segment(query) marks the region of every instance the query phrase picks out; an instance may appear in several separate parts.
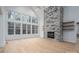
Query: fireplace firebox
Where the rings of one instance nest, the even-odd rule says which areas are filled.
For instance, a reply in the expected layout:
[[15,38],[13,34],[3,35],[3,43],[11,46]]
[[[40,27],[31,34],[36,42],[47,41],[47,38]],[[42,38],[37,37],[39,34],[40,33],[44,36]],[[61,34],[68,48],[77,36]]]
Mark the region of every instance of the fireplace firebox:
[[54,40],[54,32],[47,32],[48,39],[49,38],[53,38]]

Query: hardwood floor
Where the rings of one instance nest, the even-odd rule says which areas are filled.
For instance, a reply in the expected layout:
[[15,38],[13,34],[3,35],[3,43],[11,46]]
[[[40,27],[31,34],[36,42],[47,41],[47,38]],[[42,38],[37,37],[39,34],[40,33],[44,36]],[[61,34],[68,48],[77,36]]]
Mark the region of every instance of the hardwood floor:
[[26,53],[26,52],[29,53],[27,52],[36,53],[40,53],[38,52],[44,53],[42,52],[46,53],[50,53],[48,52],[53,53],[57,53],[55,52],[60,53],[69,53],[67,52],[71,53],[75,52],[79,52],[79,43],[74,44],[72,43],[63,42],[59,42],[53,39],[49,39],[37,38],[33,38],[29,39],[25,39],[19,40],[8,41],[4,49],[4,52],[11,53],[18,53],[16,52],[21,53],[21,52]]

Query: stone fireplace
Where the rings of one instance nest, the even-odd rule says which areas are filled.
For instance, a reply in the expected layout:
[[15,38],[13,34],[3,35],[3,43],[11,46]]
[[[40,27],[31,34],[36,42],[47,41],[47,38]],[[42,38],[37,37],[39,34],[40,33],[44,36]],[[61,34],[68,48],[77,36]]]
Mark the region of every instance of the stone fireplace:
[[63,40],[62,37],[63,31],[62,33],[62,29],[63,15],[63,11],[62,13],[63,9],[64,8],[57,6],[50,6],[44,9],[44,24],[45,30],[44,28],[45,33],[44,31],[44,37],[47,38],[52,38],[60,41],[61,40],[62,41]]

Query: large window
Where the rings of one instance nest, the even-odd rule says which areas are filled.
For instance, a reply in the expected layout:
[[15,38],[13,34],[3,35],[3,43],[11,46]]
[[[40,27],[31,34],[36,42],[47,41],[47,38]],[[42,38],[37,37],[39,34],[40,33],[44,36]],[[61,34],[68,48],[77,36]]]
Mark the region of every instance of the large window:
[[38,26],[36,25],[32,25],[32,34],[38,34]]
[[8,34],[10,35],[14,34],[14,23],[12,22],[8,22]]
[[27,34],[31,34],[31,25],[29,24],[27,24]]
[[20,33],[21,29],[20,31],[21,24],[19,23],[15,23],[15,32],[16,34],[20,34]]
[[[35,17],[28,16],[17,12],[18,11],[10,10],[8,12],[8,20],[9,18],[8,23],[8,33],[9,35],[12,34],[16,34],[14,35],[18,34],[38,34],[38,19]],[[11,21],[9,20],[12,19]],[[13,20],[13,21],[12,22],[12,20]],[[22,21],[22,22],[21,23],[21,21]],[[21,32],[22,32],[23,33],[21,33]]]
[[25,34],[26,34],[26,24],[22,24],[22,33]]

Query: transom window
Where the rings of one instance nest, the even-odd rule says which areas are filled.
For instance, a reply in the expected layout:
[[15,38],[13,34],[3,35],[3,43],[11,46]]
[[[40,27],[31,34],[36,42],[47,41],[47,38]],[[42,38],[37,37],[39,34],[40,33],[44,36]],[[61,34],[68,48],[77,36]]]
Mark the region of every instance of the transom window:
[[19,13],[18,12],[15,16],[15,20],[20,21],[21,19],[21,17]]
[[11,9],[8,13],[8,19],[12,19],[19,20],[19,22],[21,18],[19,13],[12,10]]
[[32,17],[32,23],[38,23],[38,19],[34,17]]
[[14,19],[15,12],[11,10],[8,12],[8,19]]
[[25,15],[20,16],[22,17],[22,21],[26,21],[26,19]]

